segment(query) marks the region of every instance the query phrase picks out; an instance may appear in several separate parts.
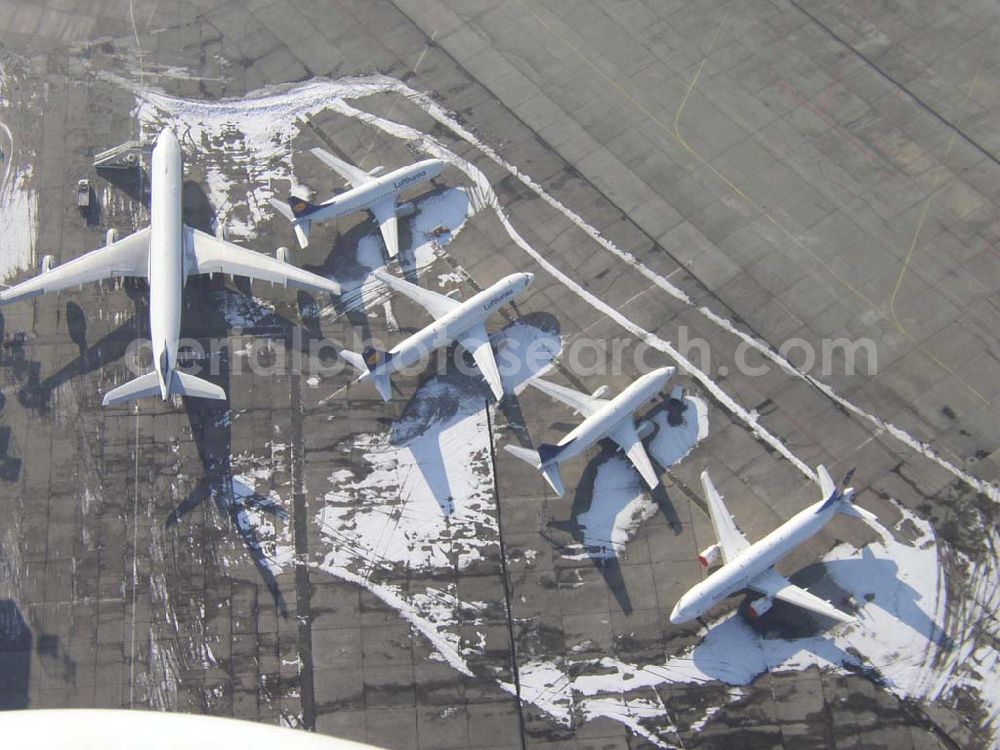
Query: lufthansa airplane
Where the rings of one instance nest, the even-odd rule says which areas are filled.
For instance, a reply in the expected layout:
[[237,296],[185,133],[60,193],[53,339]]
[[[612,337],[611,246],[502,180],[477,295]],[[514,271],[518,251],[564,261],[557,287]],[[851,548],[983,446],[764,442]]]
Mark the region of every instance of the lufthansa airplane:
[[485,326],[485,320],[505,303],[511,302],[533,282],[534,274],[526,272],[511,274],[463,302],[404,281],[378,268],[373,275],[392,289],[408,297],[426,309],[436,320],[385,353],[369,347],[360,354],[343,349],[339,355],[361,373],[357,382],[372,380],[383,400],[388,401],[391,395],[390,375],[396,371],[414,364],[422,357],[437,349],[457,341],[473,358],[497,400],[503,398],[503,388],[495,358]]
[[171,129],[164,129],[157,138],[151,160],[150,226],[56,267],[50,255],[42,259],[42,272],[37,276],[0,292],[0,304],[12,302],[106,278],[135,277],[147,279],[149,287],[149,319],[155,369],[108,392],[103,399],[103,405],[112,405],[159,394],[164,401],[172,394],[224,400],[226,395],[222,388],[196,376],[177,370],[179,333],[182,311],[182,294],[188,275],[224,273],[338,295],[341,289],[336,283],[277,259],[245,249],[185,225],[182,221],[182,152],[178,141]]
[[676,604],[670,616],[671,623],[683,623],[700,616],[720,601],[741,590],[750,589],[765,595],[749,604],[751,617],[759,617],[768,611],[776,599],[842,622],[853,622],[854,618],[842,612],[826,601],[793,584],[774,570],[773,566],[785,555],[817,533],[838,513],[872,522],[878,519],[874,514],[853,504],[854,489],[846,486],[853,476],[853,468],[845,477],[840,487],[836,486],[825,468],[819,465],[818,471],[823,499],[803,510],[759,541],[751,545],[738,529],[706,471],[700,475],[717,541],[699,554],[699,562],[706,568],[722,558],[723,565],[683,595]]
[[447,164],[443,160],[427,159],[379,176],[382,166],[366,171],[348,163],[319,148],[313,148],[311,153],[335,171],[351,185],[350,189],[332,197],[317,206],[291,194],[289,205],[275,199],[270,199],[271,204],[291,222],[300,246],[304,248],[308,245],[311,224],[333,219],[363,210],[370,210],[379,226],[390,260],[398,257],[397,198],[401,192],[436,177]]
[[578,456],[599,440],[609,436],[620,447],[651,489],[659,484],[658,476],[642,444],[642,436],[635,423],[634,412],[660,392],[675,371],[675,367],[664,367],[643,375],[612,400],[602,399],[608,387],[603,386],[592,394],[583,393],[540,379],[528,381],[534,386],[554,398],[566,404],[586,419],[555,445],[540,444],[537,451],[518,446],[506,445],[505,450],[542,471],[544,477],[559,497],[565,493],[558,466],[562,462]]

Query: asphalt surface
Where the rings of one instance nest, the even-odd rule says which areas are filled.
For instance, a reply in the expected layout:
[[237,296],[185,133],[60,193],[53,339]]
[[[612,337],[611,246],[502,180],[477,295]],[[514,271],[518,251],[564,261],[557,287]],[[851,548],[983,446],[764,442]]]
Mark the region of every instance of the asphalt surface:
[[[900,516],[891,499],[929,519],[949,548],[977,561],[994,554],[980,530],[994,527],[994,504],[971,480],[998,481],[1000,377],[996,202],[1000,196],[1000,129],[996,128],[997,12],[989,4],[754,2],[742,4],[583,1],[568,3],[345,0],[337,3],[0,3],[7,124],[38,195],[35,252],[66,260],[143,220],[142,197],[90,166],[94,154],[133,136],[135,96],[110,74],[190,99],[235,98],[273,84],[380,72],[430,96],[539,190],[396,94],[366,98],[363,109],[430,133],[486,174],[511,222],[546,264],[524,251],[492,213],[481,212],[442,250],[429,275],[459,272],[464,293],[520,269],[537,275],[515,314],[548,316],[564,340],[656,337],[678,347],[699,337],[711,357],[692,347],[674,382],[708,403],[709,434],[686,459],[663,473],[652,514],[615,561],[562,554],[576,540],[573,519],[592,502],[594,475],[608,448],[563,467],[567,496],[557,499],[539,477],[499,448],[507,442],[556,440],[576,417],[532,388],[488,411],[492,525],[483,528],[486,553],[474,565],[431,574],[373,562],[369,579],[410,592],[430,585],[491,607],[455,628],[462,643],[478,642],[466,675],[436,657],[434,645],[370,589],[317,568],[329,546],[314,521],[337,472],[366,470],[352,441],[405,416],[426,377],[399,377],[390,404],[342,373],[318,380],[285,372],[265,377],[234,367],[244,346],[260,340],[287,351],[296,329],[347,343],[360,333],[398,341],[383,315],[308,312],[330,302],[254,285],[274,311],[235,331],[221,309],[249,287],[191,282],[184,335],[229,338],[218,377],[231,403],[143,401],[134,408],[101,409],[101,395],[125,376],[126,347],[144,327],[144,291],[106,282],[3,309],[4,335],[27,334],[2,353],[0,622],[9,636],[0,657],[0,705],[7,707],[153,707],[284,723],[391,747],[637,747],[649,742],[619,722],[575,716],[569,725],[505,690],[534,658],[614,659],[648,665],[697,643],[699,625],[672,626],[667,618],[676,598],[702,577],[694,558],[712,540],[697,475],[707,466],[748,538],[758,538],[815,498],[815,487],[790,458],[840,474],[855,465],[859,502],[890,523]],[[719,682],[658,690],[675,727],[663,740],[684,747],[987,747],[993,741],[973,698],[952,693],[931,704],[902,700],[872,677],[813,669],[761,675],[737,697]],[[322,191],[336,184],[323,168],[298,153],[330,144],[364,167],[405,165],[413,151],[353,119],[321,111],[295,140],[296,177]],[[870,340],[878,357],[847,373],[841,353],[805,378],[773,365],[763,377],[739,371],[741,337],[702,312],[706,308],[775,351],[793,339],[822,353],[824,339]],[[320,228],[296,263],[334,274],[342,249],[373,230],[363,215]],[[840,540],[861,546],[873,537],[862,525],[840,519],[779,566],[790,574],[811,564]],[[267,516],[296,558],[275,574],[262,559],[261,540],[242,524],[247,506]],[[201,189],[207,170],[192,159],[184,195],[187,221],[205,226],[214,212]],[[621,390],[638,372],[579,376],[563,361],[551,377],[584,390]],[[114,199],[84,218],[73,203],[80,176]],[[295,243],[288,226],[275,219],[247,245],[262,250]],[[393,314],[405,330],[427,320],[418,307],[394,299]],[[949,591],[956,597],[971,584],[962,565],[946,564]],[[257,477],[250,501],[232,504],[234,475]],[[423,197],[469,181],[453,167]],[[631,257],[616,255],[571,218],[571,212]],[[667,351],[652,351],[650,365],[679,364]],[[709,705],[725,706],[694,728]],[[267,504],[273,490],[288,516]],[[788,358],[803,366],[801,345]]]

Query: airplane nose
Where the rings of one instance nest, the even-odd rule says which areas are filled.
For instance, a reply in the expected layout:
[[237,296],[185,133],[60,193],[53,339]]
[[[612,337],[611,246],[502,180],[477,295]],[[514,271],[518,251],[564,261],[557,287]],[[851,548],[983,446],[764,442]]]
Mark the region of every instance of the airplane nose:
[[535,274],[530,272],[524,272],[525,282],[525,286],[529,285],[534,281]]

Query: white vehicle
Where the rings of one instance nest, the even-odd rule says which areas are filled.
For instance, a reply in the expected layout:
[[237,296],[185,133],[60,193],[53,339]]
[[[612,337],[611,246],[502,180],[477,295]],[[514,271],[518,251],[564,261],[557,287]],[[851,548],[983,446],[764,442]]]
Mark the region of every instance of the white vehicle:
[[837,487],[824,467],[817,468],[824,499],[806,508],[756,543],[750,544],[736,526],[706,471],[700,474],[717,542],[700,553],[699,558],[701,565],[707,568],[721,558],[724,565],[680,597],[670,616],[671,623],[682,623],[700,616],[720,601],[741,590],[750,589],[765,595],[749,604],[750,617],[759,617],[768,611],[777,599],[842,622],[852,622],[856,619],[844,613],[826,601],[793,584],[774,570],[773,566],[785,555],[817,533],[838,513],[871,521],[878,520],[875,515],[853,504],[854,489],[846,486],[853,476],[853,469],[845,476],[841,486]]
[[300,246],[304,248],[308,245],[311,224],[333,219],[363,210],[370,210],[379,226],[390,259],[398,257],[397,199],[400,193],[436,177],[447,164],[439,159],[427,159],[379,176],[382,166],[366,171],[348,163],[319,148],[315,148],[310,151],[351,185],[351,189],[332,197],[317,206],[291,194],[289,205],[272,198],[270,203],[291,222]]
[[385,353],[369,346],[360,354],[344,349],[339,355],[361,373],[356,382],[371,380],[384,400],[388,401],[391,396],[390,375],[397,370],[413,365],[430,352],[456,341],[471,354],[494,395],[499,401],[503,396],[503,388],[495,358],[485,326],[485,320],[503,304],[514,300],[533,282],[533,273],[514,273],[462,302],[407,282],[379,269],[372,274],[396,291],[405,295],[425,308],[436,320]]
[[159,135],[152,153],[150,226],[56,267],[52,255],[44,256],[38,276],[0,292],[0,303],[8,303],[106,278],[135,277],[148,279],[150,293],[149,316],[155,370],[114,389],[105,395],[103,405],[111,405],[159,394],[164,401],[172,394],[225,400],[225,392],[217,385],[176,369],[179,332],[182,312],[182,292],[188,276],[196,274],[227,273],[339,295],[340,289],[336,283],[276,259],[240,247],[182,224],[182,154],[177,138],[171,130],[165,128]]
[[555,445],[540,444],[537,451],[519,446],[504,446],[508,452],[542,471],[544,477],[559,497],[565,493],[558,467],[559,463],[577,457],[602,438],[609,437],[620,447],[651,489],[659,485],[659,479],[642,443],[642,438],[634,420],[634,412],[660,392],[675,371],[675,367],[664,367],[642,376],[611,400],[601,398],[608,386],[603,386],[592,394],[583,393],[540,379],[529,381],[532,385],[569,406],[586,419]]

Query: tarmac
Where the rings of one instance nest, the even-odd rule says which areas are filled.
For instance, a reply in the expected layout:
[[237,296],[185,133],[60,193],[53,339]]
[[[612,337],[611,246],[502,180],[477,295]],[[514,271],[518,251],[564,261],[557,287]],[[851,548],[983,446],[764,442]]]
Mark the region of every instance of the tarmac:
[[[463,293],[517,271],[535,272],[534,286],[490,330],[530,315],[554,321],[565,348],[580,339],[646,341],[648,364],[679,366],[673,382],[706,403],[709,432],[686,458],[665,470],[648,516],[617,558],[565,554],[580,538],[573,521],[593,503],[594,477],[610,448],[564,466],[563,499],[501,446],[557,440],[578,417],[532,388],[486,409],[485,477],[492,483],[479,560],[428,571],[372,560],[359,583],[323,569],[337,546],[316,522],[339,475],[368,471],[356,441],[410,415],[429,376],[395,377],[391,403],[344,371],[317,379],[285,371],[265,377],[238,366],[241,350],[257,341],[290,352],[297,336],[352,343],[366,334],[392,343],[428,320],[419,307],[393,298],[396,331],[387,318],[255,283],[253,292],[274,307],[234,329],[226,314],[248,283],[189,281],[183,334],[202,341],[229,337],[217,379],[231,397],[229,403],[144,401],[133,407],[103,409],[100,396],[125,377],[128,345],[144,328],[144,291],[107,282],[6,307],[4,352],[0,447],[0,707],[123,707],[202,712],[300,727],[391,748],[653,747],[989,747],[996,736],[976,697],[954,691],[929,702],[904,698],[869,673],[818,669],[767,672],[738,689],[718,682],[657,687],[666,715],[636,726],[578,711],[566,722],[518,694],[527,665],[554,658],[572,674],[603,658],[651,666],[698,643],[701,624],[671,625],[672,604],[702,576],[696,554],[713,540],[697,476],[707,467],[742,530],[754,541],[817,497],[803,470],[823,462],[836,477],[855,465],[859,503],[893,524],[904,507],[928,519],[953,555],[943,565],[951,598],[975,586],[972,563],[992,562],[1000,439],[998,175],[996,11],[986,3],[823,4],[812,2],[507,2],[428,0],[250,3],[4,2],[0,6],[6,105],[2,114],[38,197],[35,254],[66,260],[101,244],[107,227],[128,231],[143,219],[142,196],[91,164],[94,154],[135,136],[135,96],[118,78],[193,100],[238,97],[275,84],[381,73],[429,95],[470,137],[436,123],[414,100],[388,92],[367,97],[363,109],[430,134],[485,174],[529,253],[492,212],[477,214],[440,252],[425,278],[456,273]],[[414,150],[354,119],[327,110],[311,116],[294,142],[296,178],[324,193],[340,183],[304,151],[331,146],[364,167],[404,165]],[[467,674],[442,658],[440,647],[377,592],[432,589],[487,606],[453,626]],[[339,272],[342,252],[373,229],[364,214],[321,227],[294,262],[316,271]],[[839,519],[778,566],[789,575],[814,563],[840,541],[862,546],[874,535],[860,523]],[[561,359],[548,378],[590,392],[605,384],[616,394],[639,373],[635,366],[588,376]],[[188,159],[185,220],[204,227],[212,218],[205,165]],[[280,216],[243,244],[265,252],[296,241]],[[992,650],[996,621],[964,626],[957,614],[948,631]],[[259,524],[263,513],[292,560],[271,568]],[[79,178],[93,182],[100,207],[84,218],[73,201]],[[415,195],[424,199],[469,181],[454,167]],[[843,347],[823,350],[837,338],[872,342],[848,372]],[[807,369],[806,349],[819,355],[806,377],[778,360]],[[233,488],[233,476],[256,478],[243,496]],[[709,620],[737,608],[731,598]]]

